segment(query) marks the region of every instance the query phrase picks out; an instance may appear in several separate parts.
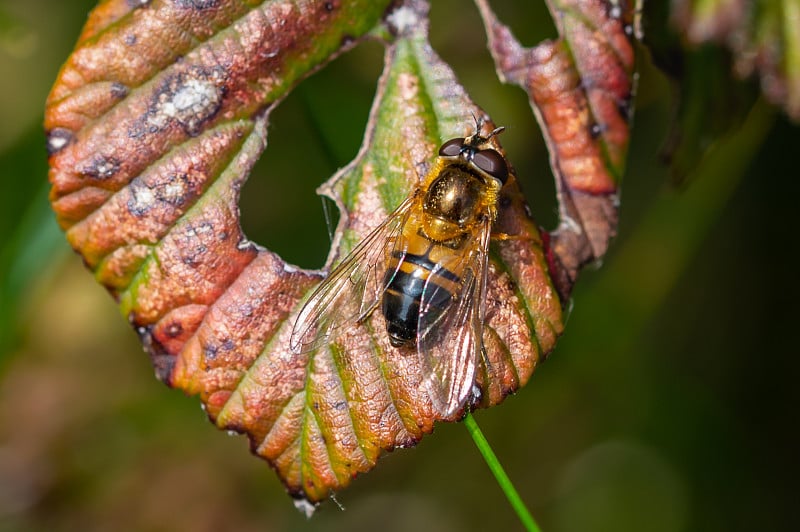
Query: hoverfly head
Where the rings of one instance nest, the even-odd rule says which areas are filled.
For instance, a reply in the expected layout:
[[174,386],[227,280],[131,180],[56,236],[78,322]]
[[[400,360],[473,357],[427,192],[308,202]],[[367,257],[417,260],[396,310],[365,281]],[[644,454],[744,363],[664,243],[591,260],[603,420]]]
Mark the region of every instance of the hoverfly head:
[[487,144],[490,139],[506,129],[502,126],[496,128],[485,137],[481,136],[480,131],[484,123],[483,117],[479,118],[472,114],[476,124],[476,133],[467,137],[450,139],[440,147],[439,155],[445,157],[459,157],[464,163],[473,165],[486,174],[499,181],[502,185],[506,183],[508,176],[508,168],[505,158],[496,150]]

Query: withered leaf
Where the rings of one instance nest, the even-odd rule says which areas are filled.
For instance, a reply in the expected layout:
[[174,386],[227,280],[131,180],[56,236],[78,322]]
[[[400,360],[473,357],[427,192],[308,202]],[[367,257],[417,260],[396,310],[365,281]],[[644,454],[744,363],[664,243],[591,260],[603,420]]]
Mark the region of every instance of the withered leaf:
[[[270,111],[303,77],[372,30],[386,38],[385,65],[362,148],[356,159],[321,188],[338,203],[343,215],[327,265],[332,265],[402,200],[429,165],[442,141],[473,132],[473,116],[483,116],[427,42],[427,2],[411,0],[387,10],[389,2],[349,0],[293,2],[225,1],[204,2],[108,0],[93,12],[76,49],[63,69],[49,99],[46,120],[50,156],[53,207],[71,245],[117,301],[151,355],[159,377],[169,385],[200,396],[216,426],[248,435],[254,452],[271,462],[292,495],[315,503],[348,484],[354,476],[373,467],[382,452],[416,443],[438,421],[421,382],[417,359],[389,345],[378,313],[364,326],[355,326],[334,344],[310,353],[294,354],[287,343],[303,298],[322,279],[322,272],[300,270],[246,239],[239,224],[238,191],[265,146]],[[476,383],[481,389],[479,407],[493,406],[526,383],[539,360],[550,351],[563,328],[560,298],[550,278],[543,240],[513,179],[504,190],[497,229],[510,237],[493,243],[484,337],[486,356]],[[616,177],[599,193],[606,197],[615,191]]]
[[490,48],[500,78],[525,90],[542,129],[549,149],[559,202],[560,225],[552,235],[552,271],[563,298],[568,297],[581,266],[604,256],[611,238],[615,235],[618,221],[618,190],[624,168],[635,85],[633,36],[637,33],[633,1],[583,0],[551,0],[547,2],[560,36],[557,40],[544,42],[533,48],[523,48],[508,27],[499,22],[486,0],[476,0],[486,26]]

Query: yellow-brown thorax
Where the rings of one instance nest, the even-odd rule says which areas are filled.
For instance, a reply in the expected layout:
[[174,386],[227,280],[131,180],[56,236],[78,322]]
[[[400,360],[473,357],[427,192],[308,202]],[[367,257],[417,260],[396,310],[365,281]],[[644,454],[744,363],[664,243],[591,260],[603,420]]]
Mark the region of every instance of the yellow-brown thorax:
[[501,185],[496,179],[485,179],[469,165],[459,161],[453,162],[439,157],[433,169],[429,172],[427,182],[421,187],[422,201],[422,211],[419,222],[419,229],[424,237],[432,241],[458,248],[457,240],[475,230],[483,220],[493,221],[496,215],[497,196]]

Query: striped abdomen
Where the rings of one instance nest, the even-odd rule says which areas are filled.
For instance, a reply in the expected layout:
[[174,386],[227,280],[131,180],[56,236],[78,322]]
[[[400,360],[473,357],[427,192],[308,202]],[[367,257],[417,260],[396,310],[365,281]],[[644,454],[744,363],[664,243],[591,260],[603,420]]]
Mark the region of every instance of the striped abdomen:
[[387,331],[391,344],[396,347],[415,344],[417,333],[420,310],[420,302],[425,291],[426,306],[429,320],[435,321],[437,315],[451,300],[460,283],[460,277],[445,267],[430,260],[429,253],[434,244],[431,244],[423,254],[403,253],[399,251],[393,251],[386,276],[394,274],[383,296],[382,311],[387,323]]

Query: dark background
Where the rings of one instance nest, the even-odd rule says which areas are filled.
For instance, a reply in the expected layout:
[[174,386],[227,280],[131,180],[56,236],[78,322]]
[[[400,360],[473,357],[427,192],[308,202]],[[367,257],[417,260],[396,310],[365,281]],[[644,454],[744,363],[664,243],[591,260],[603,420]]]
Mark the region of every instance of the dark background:
[[[671,118],[671,86],[642,53],[635,125],[623,189],[620,232],[602,266],[581,276],[566,331],[555,351],[523,390],[499,407],[475,415],[541,527],[547,531],[791,530],[797,522],[799,367],[796,265],[799,131],[778,111],[760,101],[737,128],[712,144],[685,184],[675,187],[659,156]],[[156,382],[146,354],[113,303],[68,248],[47,205],[46,163],[41,128],[43,102],[93,3],[87,0],[0,0],[0,169],[4,191],[0,200],[0,530],[496,530],[521,528],[462,425],[441,425],[415,449],[396,451],[337,497],[346,512],[327,502],[309,522],[296,511],[267,464],[249,455],[245,439],[219,432],[206,420],[198,402]],[[320,267],[327,253],[328,233],[316,187],[356,154],[382,62],[382,46],[368,42],[302,83],[275,113],[267,151],[242,195],[243,224],[250,237],[303,267]],[[551,228],[557,219],[547,155],[524,93],[497,82],[474,5],[458,0],[435,0],[432,12],[432,41],[477,102],[509,130],[501,137],[541,224]],[[556,34],[543,5],[498,0],[492,3],[527,46]]]

